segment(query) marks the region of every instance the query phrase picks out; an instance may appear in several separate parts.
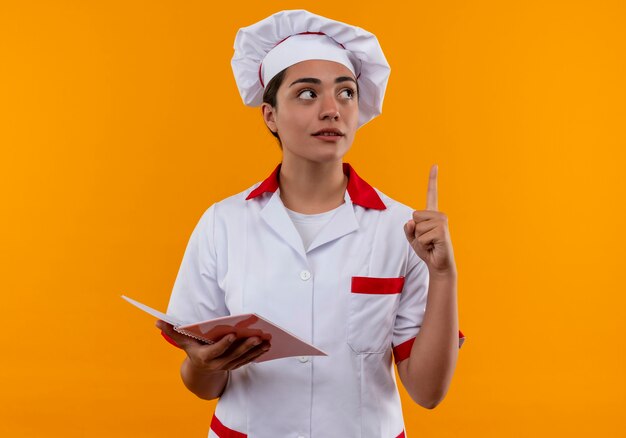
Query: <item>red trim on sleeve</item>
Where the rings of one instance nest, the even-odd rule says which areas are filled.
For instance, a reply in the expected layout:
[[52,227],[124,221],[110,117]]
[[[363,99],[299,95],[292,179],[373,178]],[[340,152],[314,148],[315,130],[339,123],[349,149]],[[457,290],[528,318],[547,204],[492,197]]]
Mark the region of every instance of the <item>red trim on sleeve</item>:
[[405,434],[404,430],[395,438],[405,438]]
[[404,285],[405,277],[382,278],[370,277],[352,277],[351,289],[352,293],[373,294],[396,294],[401,293]]
[[397,346],[393,347],[393,351],[394,359],[396,364],[403,360],[407,359],[410,355],[411,351],[415,338],[412,338],[402,343]]
[[174,346],[178,348],[181,348],[174,340],[162,331],[161,330],[161,334],[165,340]]
[[[393,352],[395,363],[397,363],[409,357],[411,352],[412,347],[415,340],[415,337],[402,343],[397,346],[393,347]],[[459,349],[464,342],[465,338],[464,334],[459,330]]]
[[211,422],[210,429],[217,434],[219,438],[247,438],[247,434],[242,433],[231,429],[223,425],[217,417],[214,414]]
[[[347,190],[352,202],[365,208],[384,210],[386,207],[375,189],[357,175],[353,168],[347,163],[343,163],[343,173],[348,176],[348,181]],[[279,173],[282,162],[274,170],[264,181],[247,196],[246,201],[255,198],[267,192],[273,193],[279,188]]]

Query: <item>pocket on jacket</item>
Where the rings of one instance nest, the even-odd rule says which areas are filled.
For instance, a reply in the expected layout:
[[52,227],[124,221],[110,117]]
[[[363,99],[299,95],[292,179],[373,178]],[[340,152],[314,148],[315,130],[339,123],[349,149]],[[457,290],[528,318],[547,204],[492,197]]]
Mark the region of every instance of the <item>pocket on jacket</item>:
[[351,284],[348,320],[348,343],[352,350],[358,353],[382,353],[391,346],[394,322],[397,309],[404,283],[404,277],[381,278],[377,277],[352,277]]

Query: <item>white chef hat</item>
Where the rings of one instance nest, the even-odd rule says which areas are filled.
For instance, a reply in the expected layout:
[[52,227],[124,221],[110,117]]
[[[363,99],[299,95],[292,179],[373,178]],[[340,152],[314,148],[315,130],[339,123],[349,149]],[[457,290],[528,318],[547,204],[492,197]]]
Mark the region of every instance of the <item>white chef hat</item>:
[[355,76],[359,85],[359,127],[366,123],[381,113],[383,100],[390,71],[390,68],[375,35],[360,28],[314,14],[304,10],[285,10],[277,13],[252,25],[239,29],[236,36],[234,46],[235,52],[231,62],[238,88],[244,103],[249,106],[261,106],[264,88],[274,76],[284,69],[301,61],[316,59],[334,61],[345,65]]

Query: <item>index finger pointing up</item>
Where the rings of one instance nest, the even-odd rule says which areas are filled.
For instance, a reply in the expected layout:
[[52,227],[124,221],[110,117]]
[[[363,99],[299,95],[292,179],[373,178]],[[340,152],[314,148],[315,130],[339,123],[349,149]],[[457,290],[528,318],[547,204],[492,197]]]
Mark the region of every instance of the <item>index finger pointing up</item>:
[[427,203],[426,210],[431,210],[438,211],[438,202],[437,183],[438,167],[435,163],[430,169],[430,173],[428,185],[427,199]]

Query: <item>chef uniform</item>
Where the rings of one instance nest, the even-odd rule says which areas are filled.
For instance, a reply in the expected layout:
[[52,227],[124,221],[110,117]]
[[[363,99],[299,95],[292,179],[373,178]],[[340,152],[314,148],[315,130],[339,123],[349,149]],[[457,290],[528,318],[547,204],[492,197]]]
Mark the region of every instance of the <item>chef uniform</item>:
[[[414,210],[390,198],[364,181],[347,162],[342,169],[349,179],[342,206],[320,215],[303,215],[288,210],[281,201],[279,183],[280,163],[264,181],[207,208],[190,237],[169,303],[168,314],[185,321],[199,321],[232,314],[257,313],[326,352],[328,356],[301,356],[248,364],[230,372],[228,382],[218,402],[209,430],[209,438],[329,438],[338,437],[393,438],[405,436],[401,405],[392,364],[409,357],[412,344],[423,322],[429,282],[427,266],[409,245],[402,229]],[[380,113],[389,69],[376,38],[367,31],[300,10],[281,12],[237,32],[233,70],[245,104],[259,106],[264,86],[282,69],[306,59],[334,60],[348,66],[359,80],[359,127]]]

